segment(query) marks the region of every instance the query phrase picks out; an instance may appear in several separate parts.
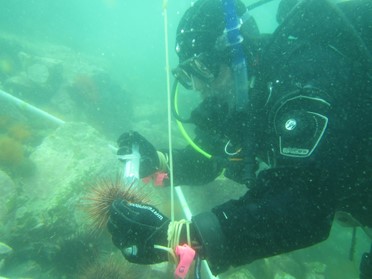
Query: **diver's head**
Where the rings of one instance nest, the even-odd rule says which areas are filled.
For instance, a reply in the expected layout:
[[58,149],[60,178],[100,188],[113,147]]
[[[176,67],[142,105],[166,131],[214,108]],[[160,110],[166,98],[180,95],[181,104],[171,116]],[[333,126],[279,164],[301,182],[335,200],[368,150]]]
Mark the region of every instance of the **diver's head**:
[[[176,52],[179,58],[179,65],[173,70],[173,74],[184,87],[188,89],[196,89],[200,91],[221,85],[229,73],[228,69],[230,65],[232,54],[224,32],[225,28],[225,16],[222,1],[218,0],[197,0],[195,4],[186,11],[178,25],[176,37]],[[235,0],[235,7],[237,16],[241,17],[246,11],[245,5],[239,0]]]

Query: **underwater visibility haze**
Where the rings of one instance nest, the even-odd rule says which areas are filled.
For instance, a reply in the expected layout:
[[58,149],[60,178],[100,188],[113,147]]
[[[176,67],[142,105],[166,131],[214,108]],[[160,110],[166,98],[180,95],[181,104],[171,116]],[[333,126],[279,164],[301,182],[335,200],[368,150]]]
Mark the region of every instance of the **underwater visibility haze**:
[[[122,132],[134,129],[150,139],[155,146],[164,147],[168,146],[167,121],[167,94],[163,10],[163,1],[147,0],[132,1],[118,0],[0,0],[0,112],[0,278],[85,278],[174,278],[166,265],[140,266],[128,263],[113,244],[105,227],[108,201],[99,198],[111,191],[116,195],[121,185],[116,178],[123,167],[116,157],[112,147],[116,145],[116,139]],[[259,261],[222,274],[220,278],[278,279],[283,278],[356,278],[358,261],[367,241],[359,230],[355,251],[355,261],[350,261],[348,255],[353,231],[335,225],[330,238],[325,242],[300,251]],[[204,187],[183,187],[193,213],[198,213],[231,198],[238,198],[246,188],[221,177]],[[168,0],[167,4],[170,66],[175,67],[178,61],[175,51],[175,33],[180,18],[193,1]],[[134,197],[140,201],[149,199],[169,217],[171,204],[168,189],[143,185],[138,188],[146,194]],[[279,1],[273,0],[252,12],[262,33],[272,33],[276,27],[275,14]],[[186,110],[199,100],[196,94],[181,92],[182,108]],[[183,146],[187,144],[178,131],[176,124],[172,123],[174,146]],[[182,210],[176,205],[176,217],[183,218]],[[21,104],[6,95],[22,100]],[[256,1],[243,1],[248,4]],[[58,120],[51,119],[48,114]]]

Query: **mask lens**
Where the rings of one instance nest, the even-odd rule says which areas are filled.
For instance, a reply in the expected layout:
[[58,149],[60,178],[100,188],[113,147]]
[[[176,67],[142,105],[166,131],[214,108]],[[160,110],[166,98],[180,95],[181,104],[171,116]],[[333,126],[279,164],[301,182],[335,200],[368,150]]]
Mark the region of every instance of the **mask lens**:
[[200,56],[193,59],[191,64],[190,65],[190,66],[198,77],[207,82],[209,82],[213,80],[215,78],[214,75],[206,65],[203,60],[203,56]]
[[172,70],[172,73],[175,78],[187,89],[189,90],[193,89],[193,83],[191,74],[190,74],[184,69],[180,66],[179,65],[176,69]]
[[172,72],[175,78],[177,78],[180,83],[187,89],[193,89],[193,83],[192,76],[194,76],[206,83],[212,82],[215,78],[215,76],[211,70],[207,66],[208,56],[203,54],[199,55],[191,58],[183,62],[175,69]]

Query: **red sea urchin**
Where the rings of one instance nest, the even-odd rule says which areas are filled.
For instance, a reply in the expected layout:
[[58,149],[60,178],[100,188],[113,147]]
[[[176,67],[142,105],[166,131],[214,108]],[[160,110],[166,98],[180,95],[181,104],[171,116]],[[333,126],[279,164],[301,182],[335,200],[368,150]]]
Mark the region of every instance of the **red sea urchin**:
[[94,185],[89,189],[89,193],[83,198],[84,203],[84,207],[89,215],[92,224],[95,229],[99,229],[103,228],[107,225],[109,214],[110,207],[113,201],[117,199],[121,199],[129,201],[135,203],[148,203],[148,200],[145,194],[139,192],[137,188],[133,187],[133,184],[129,185],[125,185],[122,181],[119,176],[114,179],[112,178],[104,178],[98,179]]

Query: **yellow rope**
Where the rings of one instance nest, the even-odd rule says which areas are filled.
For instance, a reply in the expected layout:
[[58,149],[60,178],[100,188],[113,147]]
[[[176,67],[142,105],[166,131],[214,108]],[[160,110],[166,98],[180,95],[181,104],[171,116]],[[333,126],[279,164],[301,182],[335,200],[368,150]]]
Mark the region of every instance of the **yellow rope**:
[[160,171],[164,171],[165,172],[169,170],[169,166],[168,162],[169,160],[167,155],[159,151],[157,151],[159,162],[159,169]]
[[191,223],[190,221],[183,219],[182,220],[170,222],[169,226],[168,227],[168,247],[163,246],[159,245],[154,245],[154,248],[163,250],[168,252],[169,254],[169,260],[177,265],[178,263],[178,259],[175,253],[176,248],[180,243],[181,234],[184,227],[186,227],[186,232],[187,244],[191,247],[190,225]]

